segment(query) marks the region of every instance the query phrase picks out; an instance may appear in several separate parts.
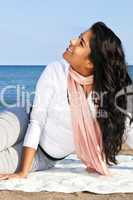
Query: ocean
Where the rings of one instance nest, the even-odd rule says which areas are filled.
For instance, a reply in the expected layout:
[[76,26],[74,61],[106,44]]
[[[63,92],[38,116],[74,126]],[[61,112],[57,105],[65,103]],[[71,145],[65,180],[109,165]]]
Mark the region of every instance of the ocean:
[[[35,90],[36,85],[37,81],[40,76],[42,72],[45,68],[46,67],[45,65],[41,66],[42,65],[36,66],[22,65],[18,65],[12,66],[14,65],[7,66],[9,65],[3,65],[5,66],[0,66],[0,109],[3,108],[11,106],[16,103],[18,103],[17,106],[19,106],[19,105],[23,107],[30,104],[32,105],[34,96],[34,94],[32,94]],[[28,95],[30,96],[29,99],[30,99],[27,103],[27,99],[26,101]]]
[[[33,91],[35,91],[35,87],[38,79],[45,68],[46,67],[45,65],[41,66],[42,65],[36,66],[29,66],[23,65],[13,66],[9,66],[3,65],[5,66],[0,66],[0,108],[3,108],[7,106],[8,105],[12,105],[17,102],[21,106],[25,106],[31,104],[32,106],[34,96]],[[133,81],[133,65],[129,65],[128,67],[128,71],[131,78]],[[26,99],[28,99],[29,98],[28,102]]]

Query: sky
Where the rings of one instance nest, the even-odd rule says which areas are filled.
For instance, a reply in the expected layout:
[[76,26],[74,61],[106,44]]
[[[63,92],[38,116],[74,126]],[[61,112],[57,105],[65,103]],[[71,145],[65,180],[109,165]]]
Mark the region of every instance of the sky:
[[114,31],[122,41],[126,57],[127,64],[133,64],[133,11],[132,13],[133,5],[133,0],[113,0],[109,1],[105,0],[91,0],[93,1],[85,0],[35,0],[0,0],[0,65],[46,65],[50,62],[61,59],[62,55],[65,50],[69,45],[69,41],[73,38],[78,36],[82,32],[89,28],[92,24],[98,21],[102,21]]

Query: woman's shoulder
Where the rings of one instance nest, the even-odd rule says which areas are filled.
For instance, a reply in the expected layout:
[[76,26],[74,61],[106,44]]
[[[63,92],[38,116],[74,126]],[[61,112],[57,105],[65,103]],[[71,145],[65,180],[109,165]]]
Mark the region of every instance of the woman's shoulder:
[[64,59],[59,60],[53,61],[48,63],[42,72],[39,78],[38,85],[39,83],[43,84],[42,83],[46,84],[46,82],[50,84],[51,85],[55,85],[53,86],[58,88],[58,89],[65,86],[64,84],[66,84],[67,70],[69,65],[68,64]]
[[50,62],[46,65],[46,68],[47,70],[50,69],[59,73],[60,71],[60,73],[65,72],[67,71],[69,64],[66,60],[62,58],[62,59]]
[[45,75],[50,78],[50,77],[56,80],[57,81],[58,79],[58,82],[63,80],[61,79],[66,79],[66,77],[68,69],[69,64],[63,59],[61,59],[59,60],[53,61],[47,64],[42,73],[42,76],[46,76]]

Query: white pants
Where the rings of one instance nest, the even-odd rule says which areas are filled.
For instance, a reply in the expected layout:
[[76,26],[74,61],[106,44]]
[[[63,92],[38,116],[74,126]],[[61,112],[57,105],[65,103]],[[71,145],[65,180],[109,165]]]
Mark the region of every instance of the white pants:
[[[29,121],[29,117],[24,108],[20,107],[15,107],[13,108],[3,109],[1,113],[0,114],[0,173],[13,173],[19,170],[22,153],[23,146],[23,141],[28,125]],[[38,146],[38,148],[34,157],[31,168],[29,172],[44,170],[48,169],[54,166],[57,161],[53,161],[47,158],[44,154]]]

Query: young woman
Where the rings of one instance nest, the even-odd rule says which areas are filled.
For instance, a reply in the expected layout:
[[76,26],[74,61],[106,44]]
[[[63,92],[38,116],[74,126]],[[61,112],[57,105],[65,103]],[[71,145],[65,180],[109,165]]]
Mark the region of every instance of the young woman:
[[[24,114],[18,117],[19,109],[8,113],[14,113],[20,121],[24,121],[18,134],[18,128],[13,134],[9,133],[12,142],[9,141],[3,146],[1,142],[0,162],[0,179],[23,178],[27,177],[28,173],[32,171],[45,170],[54,166],[56,162],[75,152],[79,158],[86,166],[88,172],[93,171],[103,175],[110,175],[108,165],[117,164],[116,156],[121,149],[122,143],[126,141],[129,146],[133,148],[133,127],[129,126],[128,118],[115,106],[115,96],[119,91],[132,83],[127,70],[127,66],[125,61],[125,57],[120,39],[115,34],[111,29],[101,22],[97,22],[88,29],[79,35],[79,37],[72,39],[69,46],[63,54],[63,59],[49,64],[42,73],[37,83],[35,95],[29,121],[26,112],[20,111]],[[127,106],[127,101],[126,96],[122,96],[117,99],[118,105],[125,110]],[[1,115],[6,118],[4,112]],[[17,136],[21,137],[21,141]],[[0,133],[2,138],[2,133]]]

